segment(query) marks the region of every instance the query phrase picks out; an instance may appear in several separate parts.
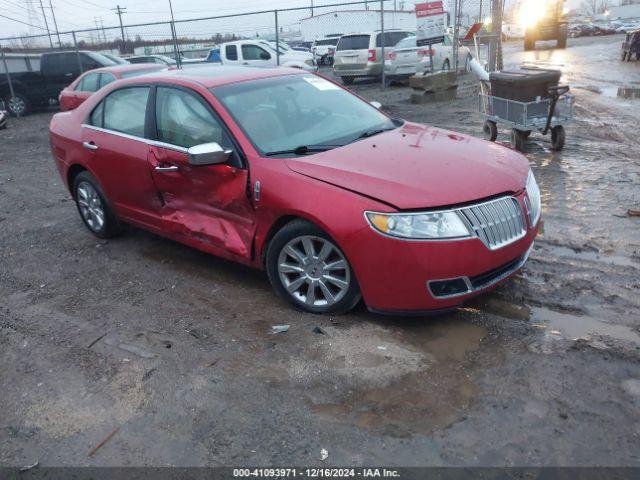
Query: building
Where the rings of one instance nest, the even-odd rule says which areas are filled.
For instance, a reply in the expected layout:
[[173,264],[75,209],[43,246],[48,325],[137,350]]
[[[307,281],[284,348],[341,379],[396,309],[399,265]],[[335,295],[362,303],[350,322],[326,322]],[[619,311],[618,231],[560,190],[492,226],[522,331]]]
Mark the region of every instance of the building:
[[[324,13],[301,19],[300,24],[301,40],[309,42],[330,36],[373,31],[379,31],[381,27],[381,10],[339,10]],[[384,29],[399,29],[415,32],[417,27],[416,15],[414,11],[384,10]]]
[[609,10],[608,19],[612,21],[621,21],[623,22],[640,20],[640,4],[635,4],[631,5],[628,5],[612,7]]

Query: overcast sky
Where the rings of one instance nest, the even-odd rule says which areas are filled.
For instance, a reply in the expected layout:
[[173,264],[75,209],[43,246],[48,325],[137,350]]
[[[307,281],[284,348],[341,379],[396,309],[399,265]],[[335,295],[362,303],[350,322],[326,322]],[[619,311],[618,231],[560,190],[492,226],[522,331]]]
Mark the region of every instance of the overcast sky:
[[[117,4],[127,9],[122,22],[129,24],[168,20],[170,16],[169,11],[169,0],[47,0],[42,0],[51,31],[53,30],[51,14],[49,7],[50,1],[55,11],[59,31],[66,31],[90,28],[95,26],[95,19],[102,20],[105,26],[115,26],[119,22],[113,10]],[[310,5],[311,0],[172,0],[176,19],[182,19],[223,15],[235,13]],[[34,34],[45,32],[39,0],[0,0],[0,14],[27,23],[42,27],[38,28],[32,27],[0,17],[0,38],[28,33]],[[340,0],[313,0],[316,5],[340,3]],[[575,7],[580,6],[580,0],[568,0],[568,6]],[[422,2],[411,0],[405,0],[406,9],[412,4]],[[491,0],[484,0],[485,4],[489,4]],[[391,5],[390,0],[385,5]]]

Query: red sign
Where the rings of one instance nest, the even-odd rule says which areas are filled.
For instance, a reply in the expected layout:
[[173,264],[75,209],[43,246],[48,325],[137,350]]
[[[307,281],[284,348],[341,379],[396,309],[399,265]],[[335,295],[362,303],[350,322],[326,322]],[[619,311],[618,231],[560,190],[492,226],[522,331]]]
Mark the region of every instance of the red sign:
[[415,5],[416,13],[418,18],[431,16],[440,15],[444,14],[443,1],[433,1],[435,2],[430,2],[418,4]]

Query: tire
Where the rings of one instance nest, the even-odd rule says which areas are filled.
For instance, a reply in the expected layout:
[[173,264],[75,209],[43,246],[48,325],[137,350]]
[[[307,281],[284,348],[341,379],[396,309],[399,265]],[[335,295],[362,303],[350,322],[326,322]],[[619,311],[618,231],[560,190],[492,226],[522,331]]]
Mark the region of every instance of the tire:
[[[354,308],[361,299],[360,289],[354,273],[348,261],[333,239],[317,226],[304,220],[295,220],[285,226],[275,234],[268,247],[266,255],[266,268],[269,280],[277,294],[297,309],[315,314],[343,314]],[[320,256],[328,253],[323,261]],[[313,292],[311,299],[308,292]]]
[[442,71],[445,72],[449,72],[450,70],[450,63],[449,59],[446,59],[444,63],[443,62]]
[[5,101],[6,107],[10,114],[17,117],[27,115],[31,110],[31,106],[29,101],[26,96],[20,93],[16,93],[13,97],[9,96]]
[[563,150],[565,144],[566,136],[565,130],[563,126],[559,125],[552,128],[551,135],[552,133],[552,151],[559,151]]
[[564,26],[559,27],[558,34],[559,36],[557,42],[557,48],[560,49],[566,49],[567,44],[568,30],[566,25],[562,25]]
[[354,77],[341,77],[342,83],[346,85],[353,85],[354,81]]
[[484,124],[483,128],[484,136],[485,140],[493,142],[497,139],[498,133],[497,125],[494,121],[488,120]]
[[[95,177],[85,170],[75,177],[73,184],[73,192],[79,214],[85,225],[93,234],[99,238],[113,238],[122,232],[122,224],[117,217]],[[103,212],[101,216],[99,212]]]
[[531,35],[527,35],[525,36],[524,45],[524,51],[531,51],[535,50],[535,43],[536,43],[535,39],[536,38]]
[[524,132],[521,131],[516,129],[512,129],[512,144],[513,148],[520,152],[524,151],[525,140]]

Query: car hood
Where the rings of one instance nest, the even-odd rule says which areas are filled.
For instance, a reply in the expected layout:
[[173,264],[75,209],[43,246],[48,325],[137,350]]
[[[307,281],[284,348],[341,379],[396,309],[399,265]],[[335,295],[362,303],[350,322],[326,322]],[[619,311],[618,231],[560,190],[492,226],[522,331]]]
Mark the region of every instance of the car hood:
[[401,210],[441,207],[462,204],[506,193],[516,193],[524,189],[530,165],[523,155],[502,146],[479,139],[433,127],[410,123],[406,123],[400,128],[332,150],[306,157],[285,159],[288,168],[298,173],[381,201]]
[[293,52],[288,52],[280,55],[280,61],[294,61],[305,62],[305,60],[313,59],[313,54],[304,52],[299,52],[291,53]]

